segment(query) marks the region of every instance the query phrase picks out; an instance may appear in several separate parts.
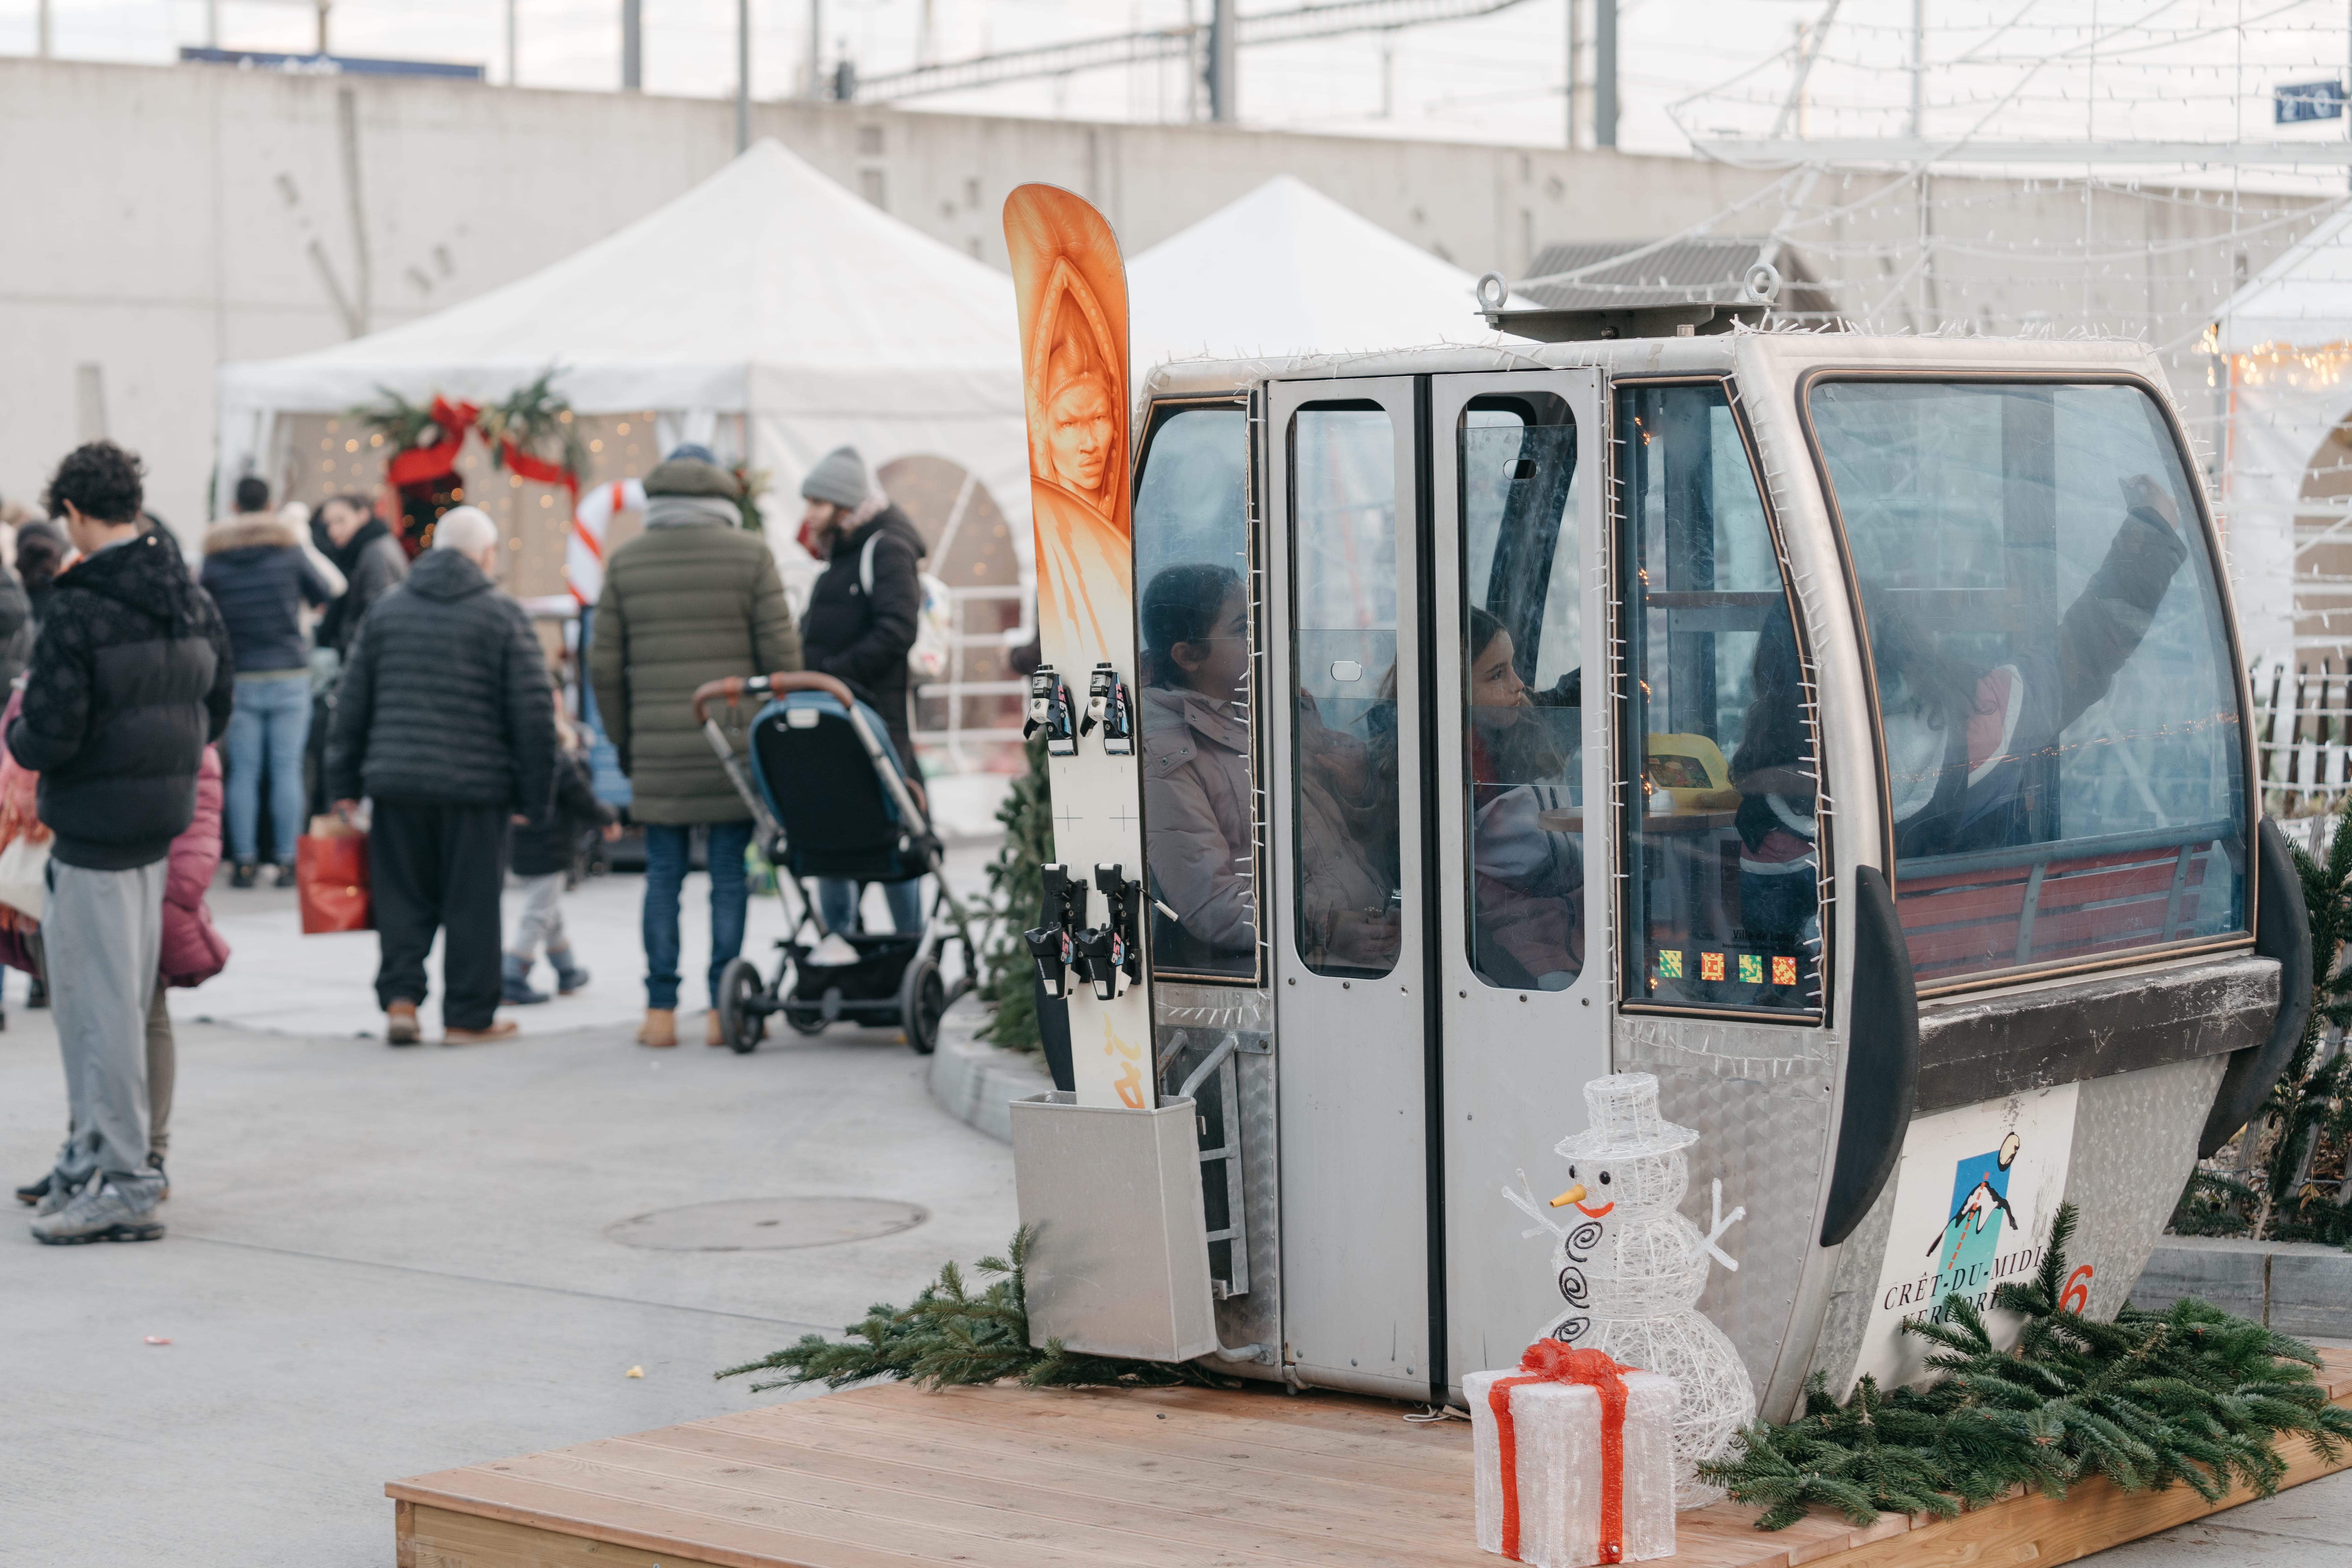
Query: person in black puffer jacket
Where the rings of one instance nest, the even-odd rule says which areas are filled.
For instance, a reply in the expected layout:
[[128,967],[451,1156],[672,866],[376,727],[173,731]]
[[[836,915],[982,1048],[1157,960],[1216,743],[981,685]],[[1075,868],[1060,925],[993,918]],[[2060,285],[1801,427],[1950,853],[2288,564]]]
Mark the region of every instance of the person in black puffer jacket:
[[202,753],[226,728],[233,704],[235,665],[225,624],[166,538],[141,531],[142,472],[136,458],[106,441],[80,447],[59,465],[47,502],[84,557],[57,579],[34,651],[21,709],[5,738],[15,761],[39,774],[37,815],[53,835],[47,898],[41,920],[47,976],[68,1089],[71,1129],[33,1226],[36,1239],[51,1244],[157,1238],[161,1175],[149,1167],[146,1019],[157,974],[169,847],[193,819]]
[[[827,566],[814,586],[801,632],[803,668],[836,676],[882,716],[905,776],[919,779],[910,733],[908,656],[916,638],[923,595],[918,571],[929,546],[910,520],[873,484],[862,458],[845,446],[823,458],[803,482],[804,533]],[[818,879],[818,900],[827,930],[853,928],[857,884],[845,879]],[[908,934],[922,929],[919,881],[883,884],[895,931]]]
[[443,1016],[448,1041],[465,1043],[512,1035],[516,1026],[493,1018],[500,997],[500,893],[509,819],[540,822],[550,810],[556,752],[551,691],[542,652],[525,611],[491,584],[499,542],[495,523],[477,508],[458,507],[438,520],[431,550],[418,558],[403,585],[380,598],[359,625],[339,690],[328,758],[328,790],[346,814],[363,794],[374,803],[369,844],[371,884],[382,955],[376,988],[393,1045],[416,1042],[415,1007],[425,993],[425,961],[437,929],[446,929]]

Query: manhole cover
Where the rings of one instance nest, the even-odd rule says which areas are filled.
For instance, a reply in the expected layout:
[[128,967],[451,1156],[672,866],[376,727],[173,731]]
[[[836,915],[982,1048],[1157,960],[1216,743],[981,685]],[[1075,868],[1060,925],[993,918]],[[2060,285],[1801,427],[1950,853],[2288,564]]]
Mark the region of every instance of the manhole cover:
[[651,1249],[725,1251],[806,1247],[880,1237],[913,1228],[928,1219],[928,1211],[908,1203],[873,1198],[790,1196],[713,1202],[658,1211],[614,1224],[604,1234],[625,1245]]

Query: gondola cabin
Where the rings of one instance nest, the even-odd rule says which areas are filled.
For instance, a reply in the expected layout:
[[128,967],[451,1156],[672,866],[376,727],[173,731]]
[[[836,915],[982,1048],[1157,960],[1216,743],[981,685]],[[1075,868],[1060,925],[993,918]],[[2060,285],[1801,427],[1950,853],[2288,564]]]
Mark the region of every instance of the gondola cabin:
[[1765,1415],[1788,1415],[1809,1373],[1911,1375],[1895,1323],[2031,1267],[2060,1201],[2078,1205],[2076,1303],[2109,1314],[2124,1302],[2199,1154],[2247,1120],[2308,1005],[2307,941],[2296,879],[2250,786],[2248,696],[2215,523],[2156,359],[2134,345],[1724,331],[1160,368],[1140,393],[1131,443],[1136,719],[1150,917],[1142,937],[1158,1074],[1150,1138],[1074,1132],[1069,1106],[1015,1105],[1024,1217],[1040,1221],[1032,1324],[1076,1347],[1171,1358],[1211,1354],[1241,1376],[1457,1405],[1465,1373],[1512,1363],[1536,1331],[1575,1306],[1501,1189],[1571,1185],[1555,1142],[1585,1124],[1581,1086],[1612,1071],[1655,1074],[1664,1117],[1702,1133],[1688,1157],[1699,1218],[1715,1179],[1747,1212],[1699,1304],[1737,1346]]

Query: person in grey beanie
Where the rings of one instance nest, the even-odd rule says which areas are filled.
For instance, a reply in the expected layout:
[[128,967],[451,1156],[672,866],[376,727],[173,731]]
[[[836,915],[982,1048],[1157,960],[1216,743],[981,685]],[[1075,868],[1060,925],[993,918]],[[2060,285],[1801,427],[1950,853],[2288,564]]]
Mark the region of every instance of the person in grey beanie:
[[[821,458],[803,482],[804,536],[826,568],[814,584],[800,633],[806,668],[835,676],[881,715],[902,768],[909,777],[919,777],[910,732],[908,656],[916,638],[922,596],[918,567],[929,547],[915,525],[875,484],[856,449],[844,446]],[[819,879],[819,904],[829,930],[851,926],[857,884],[845,879]],[[884,883],[895,930],[908,934],[920,930],[919,883]]]
[[640,929],[647,963],[647,1011],[637,1042],[656,1048],[677,1046],[680,951],[679,905],[693,827],[707,828],[711,944],[708,975],[712,1006],[705,1037],[712,1047],[725,1043],[715,1007],[719,973],[740,949],[749,900],[743,854],[751,837],[751,817],[694,721],[690,700],[698,686],[713,679],[799,669],[801,651],[773,556],[759,534],[742,529],[738,484],[706,447],[678,447],[646,478],[646,531],[613,552],[594,616],[587,659],[602,723],[632,784],[631,818],[646,827],[646,878]]

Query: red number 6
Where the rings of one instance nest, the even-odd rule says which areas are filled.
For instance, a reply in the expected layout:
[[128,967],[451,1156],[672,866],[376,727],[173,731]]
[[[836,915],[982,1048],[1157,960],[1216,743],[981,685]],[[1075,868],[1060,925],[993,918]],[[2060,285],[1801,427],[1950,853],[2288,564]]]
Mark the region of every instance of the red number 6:
[[2087,1309],[2088,1285],[2094,1274],[2093,1266],[2084,1265],[2076,1268],[2069,1277],[2059,1303],[2061,1310],[2080,1314]]

